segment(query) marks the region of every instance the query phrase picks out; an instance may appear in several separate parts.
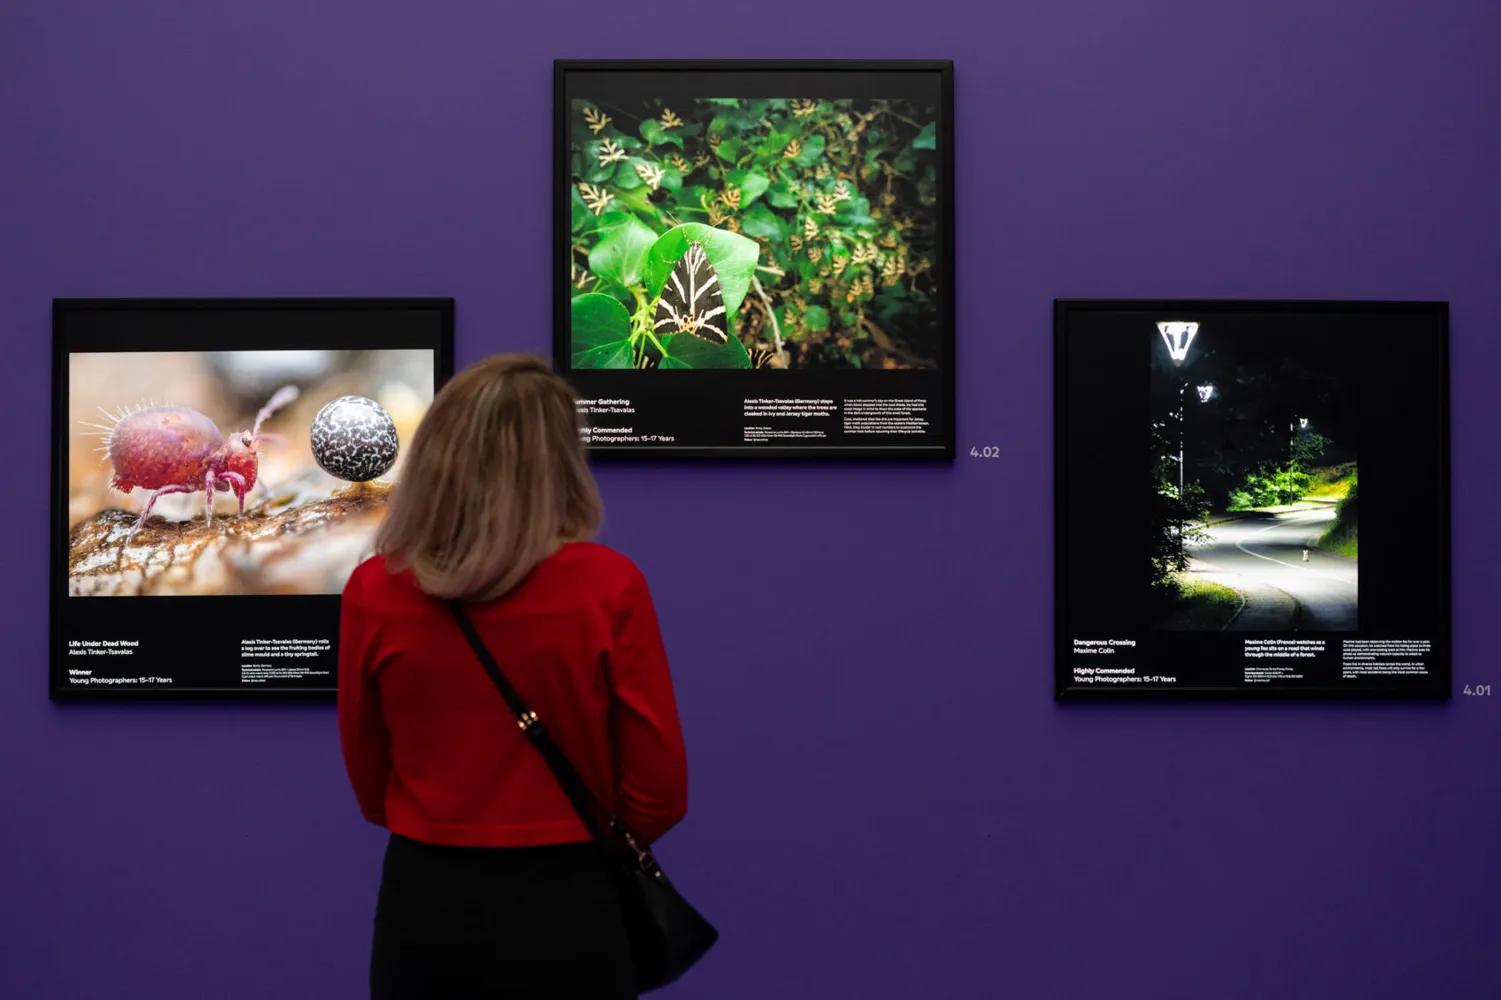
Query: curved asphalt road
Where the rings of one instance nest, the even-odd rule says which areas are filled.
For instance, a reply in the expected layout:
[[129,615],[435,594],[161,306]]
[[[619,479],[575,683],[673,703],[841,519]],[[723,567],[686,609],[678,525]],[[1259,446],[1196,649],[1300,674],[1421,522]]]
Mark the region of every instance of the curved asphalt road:
[[1190,572],[1238,591],[1246,604],[1226,628],[1239,631],[1354,631],[1358,624],[1358,561],[1308,548],[1308,562],[1303,561],[1304,549],[1330,528],[1335,517],[1334,504],[1314,508],[1259,514],[1206,528],[1204,539],[1190,544]]

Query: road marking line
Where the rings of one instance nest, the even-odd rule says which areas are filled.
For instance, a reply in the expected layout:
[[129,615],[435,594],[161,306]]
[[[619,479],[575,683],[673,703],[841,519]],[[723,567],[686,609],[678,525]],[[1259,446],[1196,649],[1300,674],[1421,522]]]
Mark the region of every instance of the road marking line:
[[[1235,542],[1236,547],[1248,555],[1290,568],[1324,577],[1358,588],[1358,582],[1331,574],[1305,567],[1300,564],[1290,563],[1251,551],[1240,542]],[[1270,524],[1251,533],[1254,535],[1258,535],[1284,525],[1281,521],[1275,520]]]

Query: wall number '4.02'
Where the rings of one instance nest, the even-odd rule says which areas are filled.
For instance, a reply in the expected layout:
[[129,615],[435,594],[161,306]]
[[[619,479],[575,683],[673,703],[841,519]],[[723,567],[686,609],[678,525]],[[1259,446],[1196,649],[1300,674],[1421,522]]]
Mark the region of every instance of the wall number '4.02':
[[995,446],[986,446],[984,447],[972,447],[970,453],[970,457],[983,458],[997,458],[1001,455],[999,448]]
[[1467,696],[1490,696],[1492,692],[1491,685],[1476,685],[1475,686],[1465,685],[1462,693]]

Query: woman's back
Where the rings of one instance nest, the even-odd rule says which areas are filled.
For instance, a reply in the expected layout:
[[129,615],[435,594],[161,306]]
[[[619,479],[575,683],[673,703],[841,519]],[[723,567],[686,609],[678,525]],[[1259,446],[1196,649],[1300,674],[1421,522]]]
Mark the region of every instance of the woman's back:
[[635,966],[619,893],[619,866],[593,841],[536,747],[532,745],[466,641],[446,602],[460,601],[500,668],[604,807],[649,844],[682,818],[686,809],[686,757],[664,648],[646,582],[629,559],[589,540],[601,524],[602,504],[583,449],[576,395],[539,357],[501,354],[466,367],[439,391],[415,434],[377,537],[376,556],[357,567],[343,593],[338,685],[340,734],[348,773],[364,818],[390,830],[376,908],[371,959],[371,996],[377,1000],[429,1000],[445,996],[570,997],[621,1000],[635,995]]
[[[422,592],[409,572],[391,573],[379,555],[358,567],[345,591],[341,646],[341,727],[352,780],[365,816],[398,834],[429,843],[454,846],[520,847],[583,841],[589,836],[545,763],[519,729],[443,604]],[[653,606],[643,577],[630,560],[603,545],[576,541],[541,562],[519,587],[499,600],[471,606],[470,614],[492,654],[601,801],[641,837],[653,841],[682,818],[686,810],[686,762],[668,668]]]

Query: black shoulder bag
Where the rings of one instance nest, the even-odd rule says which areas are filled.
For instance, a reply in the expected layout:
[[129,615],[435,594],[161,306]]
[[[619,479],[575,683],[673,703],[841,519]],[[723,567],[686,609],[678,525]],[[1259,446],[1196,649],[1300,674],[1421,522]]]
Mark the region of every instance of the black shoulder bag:
[[461,604],[450,600],[449,608],[479,661],[517,719],[518,726],[544,758],[593,839],[601,845],[617,867],[623,909],[637,969],[637,991],[646,992],[674,983],[716,943],[719,933],[676,890],[649,851],[640,847],[618,818],[603,811],[579,774],[551,739],[537,714],[528,708],[498,666]]

